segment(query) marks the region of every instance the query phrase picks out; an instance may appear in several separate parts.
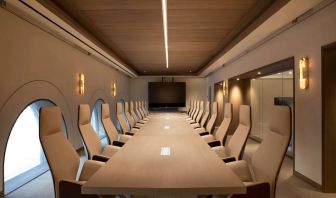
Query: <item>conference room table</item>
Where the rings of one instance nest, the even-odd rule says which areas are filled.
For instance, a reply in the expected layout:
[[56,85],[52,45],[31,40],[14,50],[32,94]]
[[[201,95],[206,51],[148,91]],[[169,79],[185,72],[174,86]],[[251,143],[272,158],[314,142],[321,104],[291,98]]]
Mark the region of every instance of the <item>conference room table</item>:
[[185,116],[177,112],[175,113],[153,113],[153,117],[144,125],[141,128],[122,148],[107,161],[105,165],[94,174],[82,187],[82,194],[117,195],[124,194],[133,195],[145,195],[151,197],[178,197],[217,194],[215,195],[232,194],[242,194],[246,193],[246,188],[237,176],[225,164],[186,120]]

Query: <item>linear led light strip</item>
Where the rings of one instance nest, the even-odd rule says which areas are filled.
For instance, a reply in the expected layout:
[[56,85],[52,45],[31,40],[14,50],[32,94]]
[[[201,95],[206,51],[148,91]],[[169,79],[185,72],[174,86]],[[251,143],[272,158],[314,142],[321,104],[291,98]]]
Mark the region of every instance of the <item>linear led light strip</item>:
[[166,65],[167,70],[169,66],[168,57],[168,37],[167,20],[167,0],[162,0],[161,3],[162,1],[162,6],[163,20],[164,36],[165,51]]

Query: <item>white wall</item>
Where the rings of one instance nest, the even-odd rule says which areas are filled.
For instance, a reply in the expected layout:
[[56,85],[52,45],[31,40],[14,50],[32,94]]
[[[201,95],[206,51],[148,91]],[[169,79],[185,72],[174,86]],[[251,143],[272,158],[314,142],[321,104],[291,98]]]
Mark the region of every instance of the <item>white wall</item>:
[[[182,77],[176,77],[174,82],[186,82],[186,108],[181,108],[178,110],[184,110],[188,109],[190,104],[190,100],[201,100],[205,101],[207,98],[207,87],[206,78]],[[162,81],[162,77],[138,77],[140,78],[130,79],[130,100],[148,100],[148,82],[158,82]]]
[[295,79],[295,100],[296,104],[295,109],[296,116],[295,137],[295,170],[319,184],[322,184],[322,165],[321,114],[321,46],[331,43],[336,41],[336,3],[333,4],[293,27],[277,36],[266,43],[230,64],[219,70],[208,77],[208,81],[213,87],[213,83],[220,81],[280,60],[293,56],[295,57],[295,76],[299,76],[298,63],[299,59],[303,57],[308,56],[310,60],[310,76],[309,78],[310,86],[308,90],[300,90],[298,86],[298,78]]
[[[122,98],[128,99],[128,77],[116,71],[109,66],[105,65],[88,55],[69,45],[16,16],[0,8],[0,65],[1,69],[0,78],[0,158],[2,162],[4,158],[6,145],[11,129],[20,113],[28,104],[35,100],[43,98],[51,100],[60,107],[65,119],[69,139],[75,148],[80,148],[82,144],[77,125],[77,119],[78,105],[82,103],[86,103],[90,104],[92,108],[96,100],[100,98],[109,103],[111,108],[112,115],[115,115],[115,111],[116,101]],[[85,73],[85,95],[78,95],[78,73]],[[111,81],[116,82],[117,86],[117,97],[111,97]],[[3,191],[3,163],[0,163],[0,191]]]

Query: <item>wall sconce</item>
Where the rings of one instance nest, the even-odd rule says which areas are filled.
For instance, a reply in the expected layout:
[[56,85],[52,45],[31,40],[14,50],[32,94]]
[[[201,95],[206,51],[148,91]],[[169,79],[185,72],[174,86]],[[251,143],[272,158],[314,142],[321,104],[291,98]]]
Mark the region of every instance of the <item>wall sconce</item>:
[[300,89],[307,89],[308,87],[309,82],[308,81],[308,73],[309,65],[309,61],[308,57],[304,57],[306,58],[301,58],[299,62],[300,75],[299,80],[300,85]]
[[227,94],[227,84],[225,80],[223,82],[223,95],[226,96]]
[[116,89],[116,83],[111,83],[111,91],[113,96],[116,96],[117,91],[116,93],[117,90]]
[[85,77],[83,73],[80,73],[79,76],[79,94],[82,95],[84,94],[85,90]]

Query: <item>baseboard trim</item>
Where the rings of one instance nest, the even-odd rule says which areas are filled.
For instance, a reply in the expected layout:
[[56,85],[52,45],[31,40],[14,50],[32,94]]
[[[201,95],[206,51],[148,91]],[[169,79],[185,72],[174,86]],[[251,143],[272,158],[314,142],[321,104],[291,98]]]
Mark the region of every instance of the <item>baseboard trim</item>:
[[315,188],[322,192],[323,189],[321,184],[319,184],[316,182],[307,177],[300,173],[294,170],[294,176],[295,176],[299,178],[313,186]]

